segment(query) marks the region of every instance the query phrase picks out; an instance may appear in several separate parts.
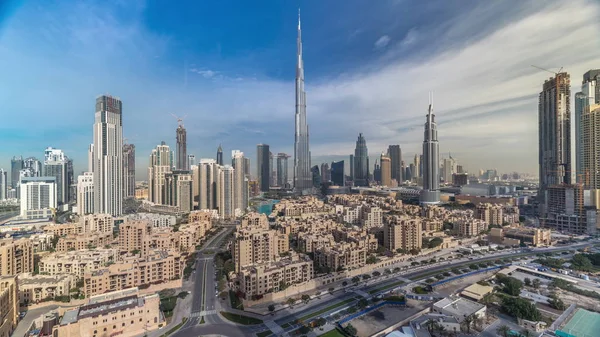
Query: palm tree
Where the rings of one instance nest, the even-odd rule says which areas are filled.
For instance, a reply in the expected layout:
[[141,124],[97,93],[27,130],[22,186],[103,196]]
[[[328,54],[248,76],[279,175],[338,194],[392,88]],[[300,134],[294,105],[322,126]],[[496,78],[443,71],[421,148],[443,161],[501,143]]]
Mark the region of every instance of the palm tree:
[[494,301],[495,297],[496,296],[492,293],[488,293],[482,297],[481,302],[483,304],[490,304]]
[[469,316],[466,316],[462,323],[462,324],[467,332],[468,333],[470,333],[472,324],[475,319],[476,318],[472,315],[467,315]]
[[498,327],[496,331],[497,333],[503,337],[509,337],[510,328],[508,326],[504,325],[503,325],[499,327]]

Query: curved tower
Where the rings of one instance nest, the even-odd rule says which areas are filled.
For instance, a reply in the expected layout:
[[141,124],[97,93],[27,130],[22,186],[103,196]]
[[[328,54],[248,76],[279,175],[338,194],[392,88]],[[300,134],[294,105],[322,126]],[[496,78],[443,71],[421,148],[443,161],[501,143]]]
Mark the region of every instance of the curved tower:
[[437,134],[437,126],[433,112],[433,106],[431,96],[424,130],[423,153],[423,189],[420,195],[420,200],[421,204],[436,204],[440,202],[439,179],[439,146]]
[[299,11],[298,22],[297,53],[297,62],[295,86],[296,86],[295,123],[294,165],[294,188],[300,192],[312,188],[312,174],[310,170],[309,136],[306,113],[306,94],[304,90],[304,71],[302,55],[301,27],[300,20],[300,13]]

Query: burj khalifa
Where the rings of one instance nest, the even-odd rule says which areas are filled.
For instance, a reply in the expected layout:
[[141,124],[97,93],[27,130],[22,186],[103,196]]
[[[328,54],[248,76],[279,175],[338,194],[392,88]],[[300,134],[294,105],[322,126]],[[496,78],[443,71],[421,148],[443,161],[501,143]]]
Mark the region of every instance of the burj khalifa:
[[302,56],[301,26],[300,21],[300,11],[298,17],[297,55],[296,79],[295,82],[296,89],[295,120],[295,133],[294,156],[294,189],[298,192],[303,192],[312,188],[312,174],[310,170],[310,161],[309,136],[306,113],[306,94],[304,90],[304,68]]
[[436,204],[440,202],[440,196],[439,183],[440,179],[439,174],[439,146],[437,132],[437,126],[433,112],[433,106],[432,99],[430,96],[430,102],[424,128],[423,155],[423,189],[420,195],[420,204]]

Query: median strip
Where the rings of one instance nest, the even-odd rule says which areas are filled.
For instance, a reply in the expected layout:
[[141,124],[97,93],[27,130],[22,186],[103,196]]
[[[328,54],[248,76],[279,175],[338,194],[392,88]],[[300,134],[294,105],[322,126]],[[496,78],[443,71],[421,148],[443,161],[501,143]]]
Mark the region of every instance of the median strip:
[[390,284],[376,288],[367,292],[370,294],[374,294],[378,292],[384,291],[397,286],[401,285],[405,283],[405,282],[401,280]]
[[244,325],[254,325],[263,323],[263,321],[262,320],[247,316],[221,311],[220,314],[225,318],[232,322]]
[[318,316],[324,313],[342,306],[349,303],[353,302],[357,299],[353,298],[351,298],[327,307],[325,308],[310,314],[303,316],[298,320],[303,321],[304,321],[316,316]]

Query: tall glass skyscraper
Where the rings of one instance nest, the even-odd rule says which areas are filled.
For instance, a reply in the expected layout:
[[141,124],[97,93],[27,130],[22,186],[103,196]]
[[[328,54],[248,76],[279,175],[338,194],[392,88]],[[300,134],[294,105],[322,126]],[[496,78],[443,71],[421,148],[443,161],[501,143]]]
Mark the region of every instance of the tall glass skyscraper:
[[270,149],[269,145],[265,144],[257,144],[257,174],[260,191],[265,192],[269,192],[270,182]]
[[297,50],[296,86],[295,127],[294,162],[294,188],[298,191],[303,191],[312,188],[312,177],[310,165],[309,135],[306,112],[306,94],[304,90],[304,69],[302,55],[301,26],[300,21],[300,14],[299,12],[298,23]]
[[345,186],[344,160],[340,160],[342,161],[332,162],[331,165],[331,180],[333,184],[334,185],[341,186]]
[[361,133],[360,133],[356,142],[355,152],[354,157],[354,186],[369,186],[369,171],[368,154],[368,150],[365,139]]
[[93,168],[94,190],[94,212],[110,214],[114,216],[120,216],[122,212],[123,190],[123,144],[122,121],[122,103],[120,99],[109,96],[103,95],[96,99],[95,120],[93,131]]
[[439,184],[440,180],[439,173],[439,146],[437,132],[437,126],[433,112],[433,105],[430,98],[430,102],[424,130],[423,153],[423,189],[420,195],[420,202],[423,204],[434,204],[440,202],[440,195]]

